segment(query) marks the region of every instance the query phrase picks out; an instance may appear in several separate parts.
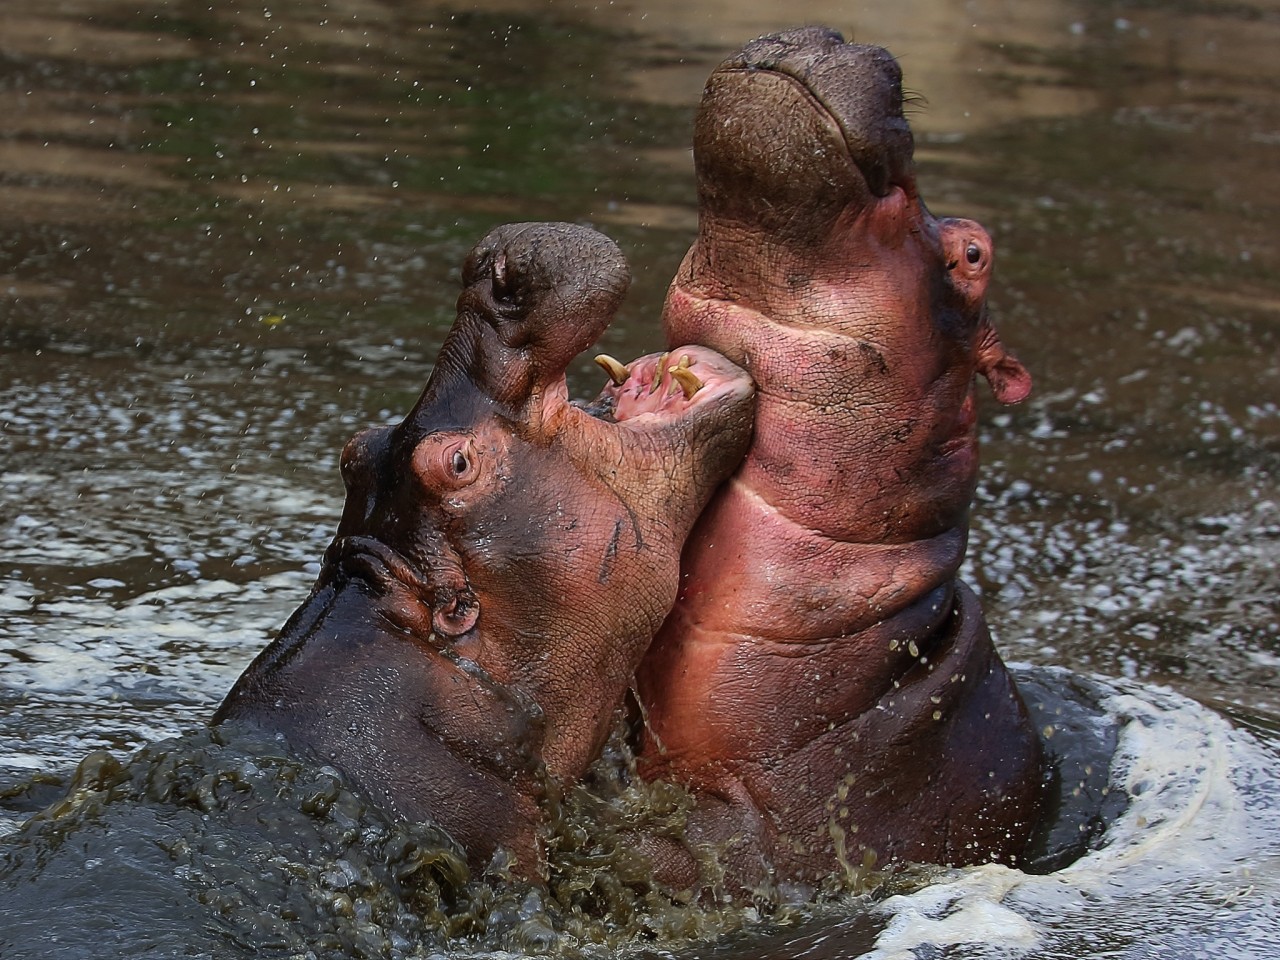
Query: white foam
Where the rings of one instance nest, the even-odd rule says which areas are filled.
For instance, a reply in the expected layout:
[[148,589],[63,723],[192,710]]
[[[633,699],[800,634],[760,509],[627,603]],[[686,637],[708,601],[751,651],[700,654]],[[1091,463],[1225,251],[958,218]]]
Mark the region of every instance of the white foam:
[[1105,706],[1124,723],[1112,768],[1112,783],[1133,795],[1128,809],[1109,829],[1104,846],[1054,874],[1035,876],[993,865],[954,871],[917,893],[889,898],[879,908],[889,919],[870,956],[882,960],[906,960],[921,945],[943,948],[965,944],[965,957],[1091,956],[1105,945],[1105,956],[1181,956],[1216,943],[1223,952],[1204,955],[1251,957],[1254,943],[1280,944],[1280,759],[1276,751],[1200,705],[1170,692],[1117,684]]

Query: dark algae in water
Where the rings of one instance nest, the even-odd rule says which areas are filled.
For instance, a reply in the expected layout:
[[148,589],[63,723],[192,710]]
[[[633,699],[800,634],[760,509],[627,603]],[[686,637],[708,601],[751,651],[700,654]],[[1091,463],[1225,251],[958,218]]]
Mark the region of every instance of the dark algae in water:
[[[7,960],[115,956],[412,957],[499,951],[577,956],[615,949],[715,939],[765,915],[786,921],[794,912],[763,895],[753,904],[736,906],[713,891],[668,892],[653,882],[647,860],[634,842],[639,833],[677,838],[691,799],[676,788],[633,780],[628,751],[616,735],[586,782],[553,801],[547,843],[551,861],[546,885],[514,879],[501,852],[484,872],[469,874],[462,851],[434,825],[394,822],[347,787],[333,768],[309,766],[286,755],[279,742],[222,726],[149,745],[123,764],[105,750],[88,755],[71,778],[64,795],[0,842],[0,954]],[[11,790],[6,806],[26,804],[28,791]]]
[[[672,951],[767,955],[772,942],[795,949],[808,936],[837,936],[845,946],[871,943],[886,921],[873,908],[887,897],[920,889],[934,879],[938,868],[906,868],[885,874],[867,866],[832,878],[805,903],[789,902],[787,892],[763,888],[736,900],[718,880],[720,850],[700,850],[705,886],[674,891],[654,882],[648,852],[663,843],[680,843],[694,798],[676,786],[637,778],[625,728],[620,726],[582,783],[562,789],[547,783],[546,883],[517,879],[501,851],[484,871],[468,872],[464,852],[433,824],[396,822],[349,788],[336,770],[290,758],[282,744],[232,726],[200,730],[147,746],[123,763],[105,750],[86,756],[55,800],[50,776],[8,790],[0,803],[5,812],[25,813],[36,803],[53,800],[0,843],[0,955],[7,959],[145,956],[395,958],[454,956],[499,951],[572,957]],[[1099,843],[1106,826],[1124,808],[1125,796],[1106,787],[1115,734],[1099,704],[1104,687],[1021,671],[1034,716],[1055,731],[1045,742],[1053,764],[1057,816],[1044,830],[1034,869],[1055,870]]]
[[393,824],[346,788],[335,771],[309,767],[285,756],[277,744],[238,737],[234,731],[204,730],[148,746],[123,765],[105,751],[92,754],[79,765],[65,796],[4,841],[0,886],[6,908],[0,950],[5,957],[230,954],[240,947],[249,955],[383,956],[449,936],[466,915],[467,870],[451,840],[430,825]]

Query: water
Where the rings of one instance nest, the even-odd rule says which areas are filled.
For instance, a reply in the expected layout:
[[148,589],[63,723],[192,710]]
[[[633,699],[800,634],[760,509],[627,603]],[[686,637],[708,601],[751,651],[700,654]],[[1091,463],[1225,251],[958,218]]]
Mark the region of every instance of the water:
[[[450,318],[462,254],[493,224],[529,218],[591,222],[621,242],[638,280],[603,349],[626,358],[654,348],[661,294],[692,234],[689,120],[707,72],[747,37],[780,26],[774,4],[632,3],[557,8],[497,0],[481,4],[100,2],[91,6],[11,0],[0,14],[0,210],[0,786],[42,771],[67,771],[91,749],[129,750],[197,725],[305,593],[342,502],[336,453],[357,428],[398,418],[418,393]],[[984,411],[984,466],[968,571],[1007,659],[1133,680],[1113,709],[1147,714],[1116,773],[1150,768],[1161,812],[1128,813],[1111,848],[1050,879],[986,869],[938,878],[870,922],[848,905],[799,929],[755,930],[721,948],[737,956],[986,955],[959,936],[1044,956],[1261,956],[1279,940],[1274,735],[1280,716],[1280,489],[1280,263],[1275,226],[1280,210],[1280,10],[1274,3],[930,2],[892,5],[799,2],[790,21],[823,21],[896,51],[921,102],[913,113],[922,190],[936,212],[975,216],[993,232],[998,255],[992,302],[1003,337],[1037,378],[1034,397],[1018,409]],[[599,374],[586,362],[570,371],[578,394],[593,393]],[[1156,684],[1194,698],[1222,715],[1147,692]]]

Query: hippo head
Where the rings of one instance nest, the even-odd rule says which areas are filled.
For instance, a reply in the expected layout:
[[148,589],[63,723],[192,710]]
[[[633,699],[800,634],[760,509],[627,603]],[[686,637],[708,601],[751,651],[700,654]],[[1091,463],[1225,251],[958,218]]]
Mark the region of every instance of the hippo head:
[[743,372],[710,350],[691,346],[670,359],[647,357],[627,367],[609,360],[613,381],[590,412],[569,401],[564,372],[575,355],[596,340],[610,321],[629,283],[628,269],[615,244],[591,230],[566,224],[517,224],[493,230],[466,259],[457,317],[422,396],[401,423],[365,430],[348,443],[341,457],[346,506],[312,594],[240,679],[215,716],[278,731],[294,746],[340,768],[375,801],[405,817],[433,819],[463,845],[473,863],[482,863],[501,845],[529,867],[537,863],[534,829],[542,775],[571,780],[597,755],[640,658],[676,597],[679,557],[684,538],[714,489],[739,462],[751,433],[753,385]]
[[[852,508],[928,534],[925,515],[934,516],[936,529],[951,528],[968,508],[977,471],[974,374],[983,374],[1002,403],[1018,402],[1030,392],[1030,375],[1001,345],[985,304],[993,252],[989,234],[973,220],[933,217],[918,194],[913,163],[913,138],[903,112],[902,74],[896,60],[883,48],[851,43],[829,28],[809,27],[755,40],[720,65],[709,77],[695,125],[694,153],[700,202],[698,238],[674,280],[665,318],[669,339],[704,343],[749,369],[763,393],[777,392],[782,417],[804,416],[789,384],[800,381],[810,402],[846,411],[829,417],[829,430],[862,433],[881,425],[898,437],[877,439],[895,473],[917,475],[920,497],[903,499],[903,486],[892,476],[876,490],[861,476],[841,492],[859,500]],[[709,315],[697,302],[733,303],[771,321],[758,331]],[[757,421],[756,461],[769,457],[768,437],[776,437],[783,460],[791,454],[788,434],[802,426]],[[802,469],[788,473],[799,497],[815,488]],[[861,409],[878,411],[865,425],[836,421]],[[887,530],[844,529],[843,533],[868,540],[883,539]],[[815,504],[821,516],[824,526],[832,522],[826,504]],[[897,411],[897,417],[879,416],[882,405]],[[833,435],[833,450],[851,442]]]

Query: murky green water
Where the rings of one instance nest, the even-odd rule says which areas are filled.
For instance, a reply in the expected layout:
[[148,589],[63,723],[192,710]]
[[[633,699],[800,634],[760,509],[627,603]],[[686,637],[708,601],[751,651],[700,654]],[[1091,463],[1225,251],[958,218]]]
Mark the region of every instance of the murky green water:
[[[307,590],[342,503],[336,454],[360,426],[399,418],[420,389],[451,316],[461,256],[492,224],[529,218],[586,221],[616,237],[631,260],[637,283],[604,349],[628,358],[656,346],[660,299],[695,223],[688,128],[704,77],[721,57],[752,35],[800,21],[823,21],[896,51],[921,102],[914,114],[922,190],[936,211],[981,219],[998,244],[992,302],[1004,338],[1036,376],[1034,397],[1020,408],[984,412],[985,467],[968,570],[1008,659],[1166,684],[1265,729],[1280,717],[1280,248],[1280,9],[1275,2],[1001,2],[795,3],[785,15],[768,3],[479,4],[118,2],[9,1],[0,12],[0,746],[0,787],[40,770],[67,770],[92,748],[127,751],[199,723]],[[731,949],[770,955],[852,956],[871,940],[826,923],[809,946],[760,934]],[[1276,859],[1239,883],[1241,911],[1275,917]],[[578,393],[593,392],[599,375],[585,362],[575,369]]]

